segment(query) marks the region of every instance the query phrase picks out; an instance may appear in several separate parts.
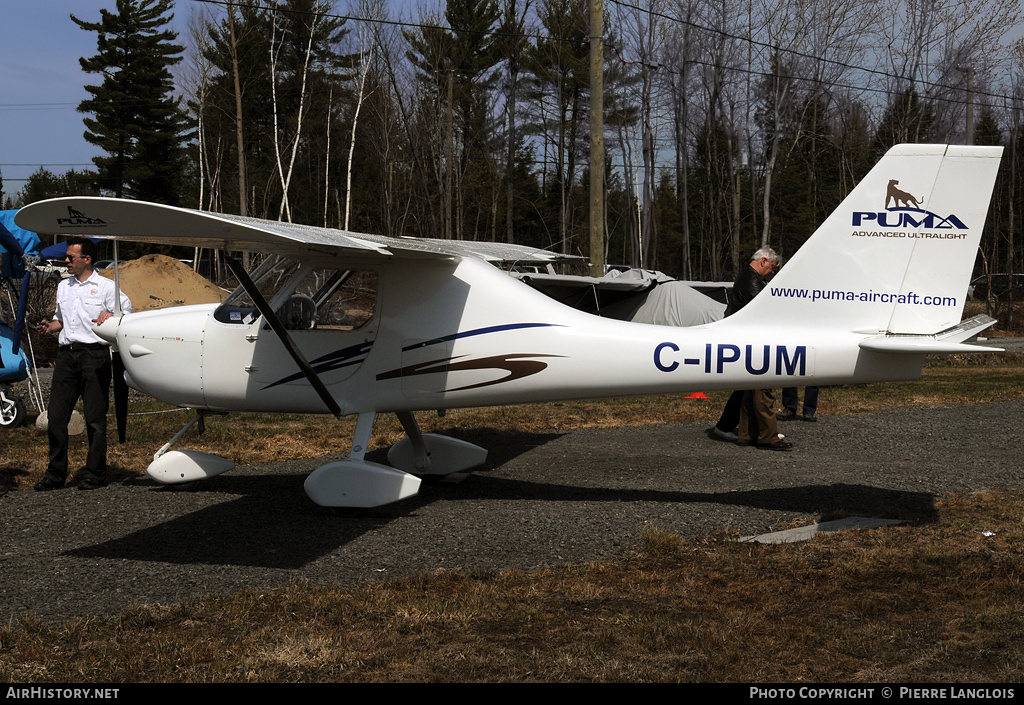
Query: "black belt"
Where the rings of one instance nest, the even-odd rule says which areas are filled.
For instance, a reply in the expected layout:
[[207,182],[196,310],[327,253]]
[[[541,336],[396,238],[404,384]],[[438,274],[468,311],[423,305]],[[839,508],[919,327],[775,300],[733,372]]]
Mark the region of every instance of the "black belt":
[[57,348],[61,351],[69,350],[72,351],[108,349],[109,345],[102,343],[88,343],[74,342],[66,345],[61,345]]

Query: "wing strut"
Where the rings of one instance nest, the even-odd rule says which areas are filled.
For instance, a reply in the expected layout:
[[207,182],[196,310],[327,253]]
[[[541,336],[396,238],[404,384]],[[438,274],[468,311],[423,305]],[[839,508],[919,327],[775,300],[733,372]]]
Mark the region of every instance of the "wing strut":
[[231,270],[253,301],[257,308],[280,340],[289,354],[330,411],[335,417],[340,419],[342,415],[340,407],[331,395],[322,381],[310,365],[305,357],[295,344],[279,319],[240,263],[225,253],[225,260]]

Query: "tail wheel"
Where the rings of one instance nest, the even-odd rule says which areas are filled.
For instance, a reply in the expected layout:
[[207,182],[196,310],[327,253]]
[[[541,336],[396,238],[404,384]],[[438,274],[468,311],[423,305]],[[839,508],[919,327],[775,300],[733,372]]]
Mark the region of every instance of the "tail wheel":
[[0,427],[7,428],[13,428],[21,426],[24,422],[26,417],[26,409],[24,401],[18,397],[9,397],[4,394],[0,394]]

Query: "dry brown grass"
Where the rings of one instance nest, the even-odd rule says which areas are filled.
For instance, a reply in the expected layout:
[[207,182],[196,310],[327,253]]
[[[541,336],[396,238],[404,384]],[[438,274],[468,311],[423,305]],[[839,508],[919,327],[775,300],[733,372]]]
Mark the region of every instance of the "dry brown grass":
[[998,321],[983,334],[990,337],[1017,336],[1024,334],[1024,303],[1018,296],[1016,301],[1007,298],[997,299],[994,303],[994,307],[990,308],[986,301],[970,300],[965,302],[963,315],[964,319],[981,314],[989,315]]
[[469,575],[445,573],[348,589],[294,585],[266,592],[241,592],[227,599],[205,598],[176,606],[142,605],[111,621],[79,620],[53,628],[31,620],[0,632],[0,680],[8,682],[429,682],[508,681],[669,682],[940,682],[1001,683],[1019,680],[1024,669],[1024,594],[1021,590],[1024,494],[992,491],[946,498],[932,523],[834,535],[799,544],[769,546],[735,543],[722,537],[687,544],[672,533],[650,530],[638,552],[619,561],[538,571]]

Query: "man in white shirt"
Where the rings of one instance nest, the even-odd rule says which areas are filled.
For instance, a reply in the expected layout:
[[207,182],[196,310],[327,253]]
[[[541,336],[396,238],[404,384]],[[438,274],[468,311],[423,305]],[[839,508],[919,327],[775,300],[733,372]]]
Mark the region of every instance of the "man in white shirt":
[[[116,309],[114,282],[96,273],[94,269],[97,253],[96,245],[88,239],[69,238],[67,248],[67,267],[71,277],[62,280],[58,287],[53,320],[40,322],[36,329],[41,333],[58,333],[59,346],[52,379],[48,411],[49,463],[43,478],[34,486],[37,491],[57,489],[64,486],[68,473],[68,424],[76,402],[81,398],[87,427],[89,447],[86,463],[79,474],[78,489],[88,490],[102,487],[106,482],[106,424],[111,376],[110,346],[93,332],[92,327],[110,318]],[[131,302],[121,292],[120,297],[122,313],[131,312]]]

